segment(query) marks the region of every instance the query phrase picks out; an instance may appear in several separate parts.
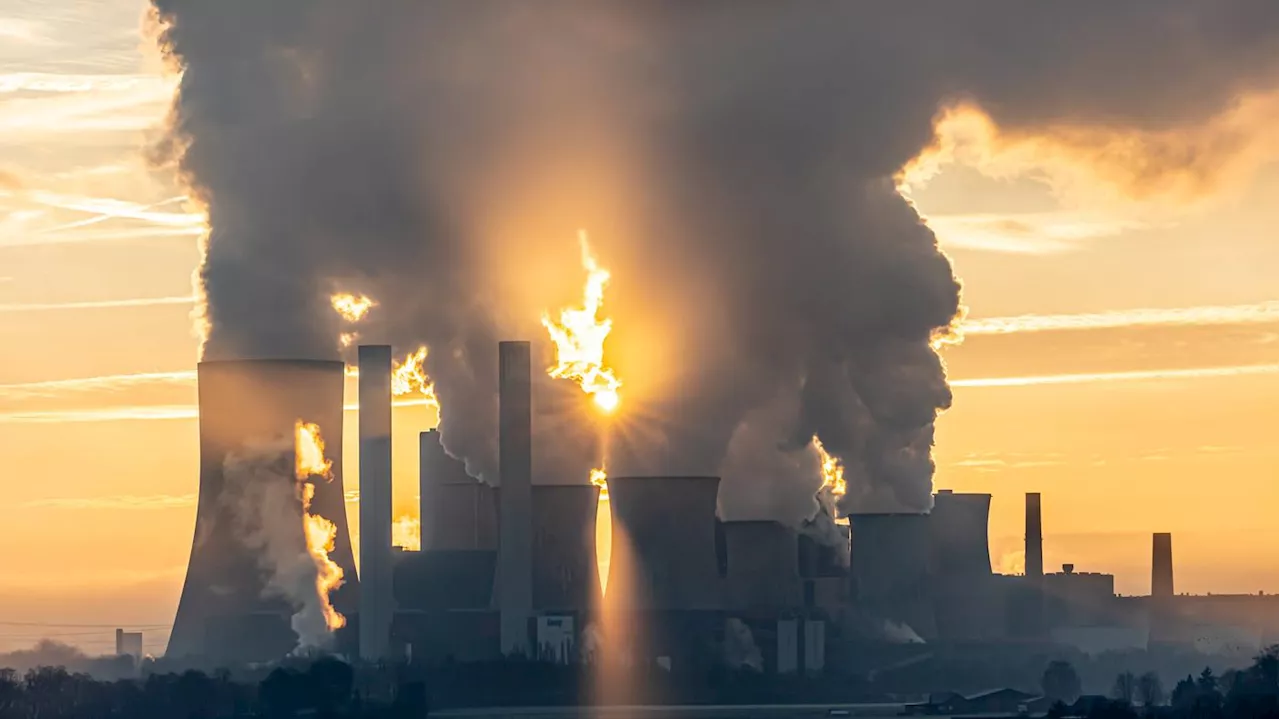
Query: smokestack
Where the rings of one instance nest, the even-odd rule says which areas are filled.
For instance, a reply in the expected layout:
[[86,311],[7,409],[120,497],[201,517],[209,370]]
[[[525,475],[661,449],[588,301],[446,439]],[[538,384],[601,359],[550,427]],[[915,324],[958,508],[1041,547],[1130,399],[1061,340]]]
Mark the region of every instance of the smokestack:
[[[237,486],[224,470],[227,457],[256,442],[279,440],[291,445],[297,420],[316,423],[327,443],[324,456],[332,462],[332,481],[316,483],[311,511],[335,523],[336,533],[330,558],[344,570],[344,584],[330,596],[335,608],[346,616],[355,611],[359,591],[343,500],[342,449],[344,364],[336,361],[266,359],[262,360],[208,361],[198,364],[200,473],[197,517],[187,574],[166,653],[167,657],[202,656],[217,662],[238,663],[275,660],[293,650],[299,640],[289,625],[292,609],[284,598],[268,593],[259,553],[249,547],[242,536],[256,520],[280,521],[284,518],[241,516],[254,510],[236,492],[246,493],[255,488]],[[274,480],[288,481],[291,477],[265,474]],[[285,472],[291,474],[291,460]]]
[[1025,526],[1025,576],[1035,578],[1043,578],[1043,554],[1041,512],[1041,493],[1026,493]]
[[1174,593],[1174,584],[1171,539],[1171,533],[1153,533],[1153,546],[1151,580],[1151,596],[1156,597],[1172,597]]
[[392,353],[389,345],[367,345],[358,347],[359,385],[359,405],[360,535],[361,581],[359,639],[359,654],[366,662],[387,658],[393,605],[391,530],[392,512],[391,495]]
[[497,602],[501,615],[500,640],[503,653],[529,655],[528,636],[528,620],[532,613],[531,416],[531,343],[524,341],[499,342],[499,552],[497,574]]

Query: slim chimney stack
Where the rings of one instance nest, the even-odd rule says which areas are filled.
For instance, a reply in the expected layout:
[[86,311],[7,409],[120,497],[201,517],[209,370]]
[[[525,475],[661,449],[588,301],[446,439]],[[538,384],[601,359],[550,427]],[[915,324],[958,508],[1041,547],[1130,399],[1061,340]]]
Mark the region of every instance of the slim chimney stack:
[[497,602],[500,613],[500,640],[503,653],[529,655],[528,624],[532,611],[531,365],[531,343],[524,341],[499,342],[499,545],[497,575]]
[[1032,578],[1042,578],[1044,573],[1043,564],[1043,546],[1041,512],[1041,493],[1026,493],[1025,520],[1025,576]]
[[391,529],[392,499],[391,457],[392,393],[391,388],[392,354],[389,345],[372,345],[358,347],[359,395],[360,547],[360,593],[359,654],[366,662],[387,659],[393,610]]
[[1154,533],[1151,578],[1151,596],[1156,597],[1172,597],[1174,593],[1174,584],[1171,541],[1171,533]]

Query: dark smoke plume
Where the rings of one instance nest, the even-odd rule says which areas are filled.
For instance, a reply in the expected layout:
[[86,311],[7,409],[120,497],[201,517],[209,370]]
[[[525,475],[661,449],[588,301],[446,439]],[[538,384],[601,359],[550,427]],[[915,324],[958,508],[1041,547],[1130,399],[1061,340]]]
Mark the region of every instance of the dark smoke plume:
[[[1276,4],[1265,0],[894,2],[714,0],[484,0],[353,2],[346,0],[155,0],[166,48],[185,70],[173,111],[170,153],[208,211],[212,231],[199,277],[207,297],[205,357],[335,356],[340,325],[327,300],[333,291],[364,292],[381,302],[359,328],[364,341],[390,341],[403,353],[424,342],[443,410],[442,437],[474,475],[495,481],[496,341],[506,338],[544,338],[539,315],[578,301],[577,229],[588,229],[601,264],[614,272],[605,300],[615,326],[607,355],[623,380],[623,413],[609,437],[609,469],[614,473],[726,473],[721,510],[727,517],[774,516],[795,520],[812,511],[816,461],[805,448],[814,434],[846,464],[851,486],[844,510],[930,507],[933,420],[952,400],[931,336],[957,315],[960,287],[931,232],[895,188],[894,175],[933,140],[933,120],[943,106],[962,101],[980,105],[1005,131],[1029,135],[1047,126],[1159,131],[1199,126],[1246,93],[1275,90]],[[582,481],[596,459],[598,430],[582,395],[568,383],[542,378],[537,393],[537,471],[544,481]]]

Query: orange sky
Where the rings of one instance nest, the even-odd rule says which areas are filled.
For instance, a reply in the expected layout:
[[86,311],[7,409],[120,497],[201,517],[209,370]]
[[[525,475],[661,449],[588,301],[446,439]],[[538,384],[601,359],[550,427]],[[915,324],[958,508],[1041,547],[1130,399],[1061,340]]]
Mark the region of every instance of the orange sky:
[[[909,192],[955,263],[974,330],[962,345],[944,350],[950,376],[957,381],[954,407],[938,421],[935,487],[994,493],[990,532],[996,568],[1020,568],[1023,492],[1043,492],[1046,563],[1114,573],[1121,593],[1146,593],[1152,531],[1173,531],[1177,587],[1186,592],[1274,592],[1277,588],[1277,296],[1277,166],[1273,143],[1221,188],[1192,203],[1124,200],[1099,185],[1091,193],[1051,155],[1017,156],[998,169],[960,157]],[[147,167],[140,150],[163,113],[172,83],[138,47],[139,4],[122,0],[90,18],[0,17],[14,44],[0,73],[0,394],[0,545],[7,569],[0,579],[0,615],[12,622],[148,625],[148,651],[159,651],[181,587],[194,521],[198,460],[192,371],[197,350],[189,299],[203,218],[181,202],[174,179]],[[417,432],[434,424],[432,409],[410,406],[395,411],[396,513],[416,514]],[[0,626],[0,649],[54,633],[91,650],[106,649],[106,635],[91,629]],[[68,380],[140,373],[172,373],[140,380],[75,383]],[[345,438],[348,488],[355,488],[356,447],[350,434]],[[76,38],[88,31],[106,39],[69,57]],[[1276,135],[1273,101],[1267,132]]]

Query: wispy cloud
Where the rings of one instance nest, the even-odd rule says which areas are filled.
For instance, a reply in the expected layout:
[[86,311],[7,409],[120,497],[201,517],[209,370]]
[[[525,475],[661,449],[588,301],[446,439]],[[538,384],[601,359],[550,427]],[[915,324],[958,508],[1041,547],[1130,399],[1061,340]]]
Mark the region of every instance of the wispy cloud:
[[1051,213],[979,214],[929,215],[925,219],[940,241],[945,247],[1013,254],[1058,254],[1083,249],[1088,241],[1115,236],[1126,231],[1143,228],[1144,224],[1129,220],[1091,218],[1070,213]]
[[[0,73],[0,93],[31,92],[58,93],[108,92],[129,90],[163,81],[163,79],[153,75],[129,74],[77,74],[26,72]],[[4,30],[6,22],[0,18],[0,37],[7,37]]]
[[154,510],[180,508],[194,506],[196,502],[196,494],[185,494],[183,495],[149,495],[143,496],[123,495],[96,497],[62,498],[48,498],[29,501],[21,505],[30,508],[50,508],[80,510]]
[[[203,234],[206,228],[206,216],[201,212],[169,211],[159,209],[186,201],[187,196],[176,196],[148,204],[113,198],[63,194],[45,191],[27,191],[0,187],[0,198],[6,198],[16,206],[2,223],[5,231],[0,239],[0,248],[160,236],[194,237]],[[89,216],[41,228],[37,223],[59,211],[84,214]],[[114,226],[107,228],[93,227],[113,221]]]
[[49,228],[46,232],[55,232],[118,218],[139,220],[154,224],[181,227],[203,227],[205,223],[205,214],[195,212],[156,212],[155,208],[186,201],[186,196],[170,197],[159,202],[145,205],[140,203],[110,198],[85,197],[38,191],[24,196],[37,204],[61,209],[92,214],[91,218]]
[[112,76],[54,75],[19,73],[0,75],[0,86],[5,90],[0,97],[0,141],[8,143],[71,133],[137,131],[154,127],[162,120],[177,81],[173,77],[137,75]]
[[1199,368],[1165,369],[1088,373],[962,379],[950,380],[950,386],[961,388],[991,388],[1065,384],[1207,378],[1273,374],[1280,372],[1280,363],[1236,366]]
[[22,383],[0,384],[0,397],[17,399],[55,396],[70,392],[115,391],[143,385],[166,384],[186,384],[193,383],[197,376],[194,370],[109,375],[93,377],[50,380]]
[[[133,405],[89,409],[43,410],[0,412],[0,424],[50,424],[131,421],[188,420],[199,418],[197,405]],[[434,407],[436,403],[428,398],[393,400],[393,407],[399,408],[414,407]],[[358,411],[358,404],[346,404],[343,409],[348,412]]]
[[1008,334],[1008,333],[1119,328],[1134,326],[1207,325],[1259,323],[1276,323],[1280,318],[1280,302],[1267,301],[1245,305],[1215,306],[1169,309],[1138,309],[1079,314],[1035,315],[968,319],[962,324],[961,331],[965,335]]
[[136,298],[112,300],[84,301],[53,303],[0,303],[0,313],[13,312],[48,311],[91,309],[101,309],[154,306],[161,305],[189,305],[195,302],[194,295],[146,298]]
[[13,424],[55,424],[130,421],[185,420],[198,418],[198,413],[195,405],[143,405],[86,409],[16,411],[8,412],[0,412],[0,423]]
[[49,46],[55,44],[49,33],[46,25],[36,21],[22,18],[0,17],[0,39],[36,46]]

